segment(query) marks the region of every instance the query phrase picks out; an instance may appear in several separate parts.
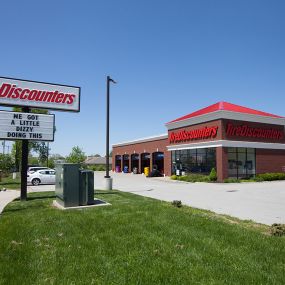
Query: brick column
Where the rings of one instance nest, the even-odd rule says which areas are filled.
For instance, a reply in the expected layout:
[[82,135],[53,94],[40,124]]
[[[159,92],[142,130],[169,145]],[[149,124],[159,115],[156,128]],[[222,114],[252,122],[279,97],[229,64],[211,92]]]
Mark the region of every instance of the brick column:
[[218,178],[217,181],[219,182],[223,182],[224,179],[228,178],[228,159],[227,148],[223,147],[217,147],[216,150],[216,159],[217,177]]
[[116,165],[115,159],[116,155],[114,155],[113,151],[112,154],[112,169],[115,173],[115,163]]
[[171,151],[167,151],[167,149],[164,153],[164,172],[166,176],[170,176],[171,174]]
[[141,173],[141,153],[137,153],[139,154],[138,168],[138,173]]
[[152,170],[152,164],[153,163],[152,154],[154,153],[150,152],[149,166],[149,172],[153,171]]

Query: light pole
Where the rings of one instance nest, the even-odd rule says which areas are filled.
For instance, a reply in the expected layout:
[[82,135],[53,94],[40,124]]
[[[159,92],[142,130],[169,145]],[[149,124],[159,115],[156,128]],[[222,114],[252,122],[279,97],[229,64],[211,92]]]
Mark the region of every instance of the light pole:
[[106,106],[106,166],[105,185],[105,190],[112,190],[112,179],[109,175],[109,126],[110,108],[110,82],[111,82],[115,84],[117,83],[109,76],[107,76],[107,96],[106,101],[107,99]]

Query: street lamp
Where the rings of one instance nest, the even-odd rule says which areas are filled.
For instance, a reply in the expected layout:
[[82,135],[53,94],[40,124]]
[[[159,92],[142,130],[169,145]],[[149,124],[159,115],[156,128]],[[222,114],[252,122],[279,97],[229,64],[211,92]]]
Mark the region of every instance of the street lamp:
[[109,175],[109,120],[110,98],[110,82],[111,82],[115,84],[117,83],[109,76],[107,76],[107,95],[106,114],[106,166],[105,185],[105,190],[112,190],[112,179]]

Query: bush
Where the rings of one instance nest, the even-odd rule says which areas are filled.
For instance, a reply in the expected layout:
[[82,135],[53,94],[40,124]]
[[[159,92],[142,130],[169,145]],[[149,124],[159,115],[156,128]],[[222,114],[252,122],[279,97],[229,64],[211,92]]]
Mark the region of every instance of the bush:
[[212,181],[216,181],[217,179],[217,173],[215,168],[212,168],[212,169],[209,176],[209,180]]
[[210,178],[209,176],[204,176],[200,178],[199,181],[196,182],[213,182]]
[[228,179],[224,179],[224,183],[239,183],[242,182],[238,179],[234,178],[226,178]]
[[172,180],[177,180],[179,178],[175,175],[173,175],[169,178]]
[[177,180],[188,182],[208,182],[210,181],[209,176],[204,175],[200,174],[189,174],[185,176],[179,176],[178,175]]
[[191,183],[198,182],[210,182],[214,181],[212,180],[210,179],[210,175],[195,174],[191,174],[193,173],[182,176],[172,175],[169,179],[176,180],[187,182],[193,182]]
[[176,207],[181,208],[182,207],[182,203],[181,200],[173,200],[171,204]]
[[252,179],[256,182],[263,182],[264,180],[265,179],[259,176],[256,176],[256,177]]
[[284,236],[285,234],[285,224],[276,224],[276,223],[272,225],[270,229],[270,231],[271,235],[276,236]]
[[258,181],[256,180],[263,181],[270,181],[281,180],[285,180],[285,173],[263,173],[265,174],[260,174],[256,175],[255,180]]
[[48,163],[48,167],[54,169],[55,167],[55,163],[54,159],[49,159]]
[[[90,165],[92,166],[88,166],[87,168],[94,171],[105,171],[106,169],[105,165]],[[111,170],[111,169],[112,168],[108,169]]]

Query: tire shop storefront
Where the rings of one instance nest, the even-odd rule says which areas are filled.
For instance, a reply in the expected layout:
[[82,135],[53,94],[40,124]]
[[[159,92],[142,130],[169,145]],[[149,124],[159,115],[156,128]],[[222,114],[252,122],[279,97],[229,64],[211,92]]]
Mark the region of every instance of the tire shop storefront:
[[165,173],[164,165],[170,164],[170,153],[166,152],[166,147],[168,143],[168,134],[158,136],[154,137],[150,137],[113,145],[113,157],[115,162],[112,166],[112,169],[117,172],[125,172],[144,173],[145,168],[149,168],[149,171],[156,169],[163,174]]
[[127,172],[132,172],[135,167],[137,173],[143,172],[144,167],[157,168],[165,175],[195,173],[208,174],[214,167],[217,171],[218,181],[222,181],[227,178],[244,178],[251,177],[257,174],[269,172],[285,172],[285,136],[284,132],[285,118],[279,116],[224,102],[220,102],[174,120],[166,124],[169,134],[137,140],[113,145],[113,171],[121,172],[128,165]]

